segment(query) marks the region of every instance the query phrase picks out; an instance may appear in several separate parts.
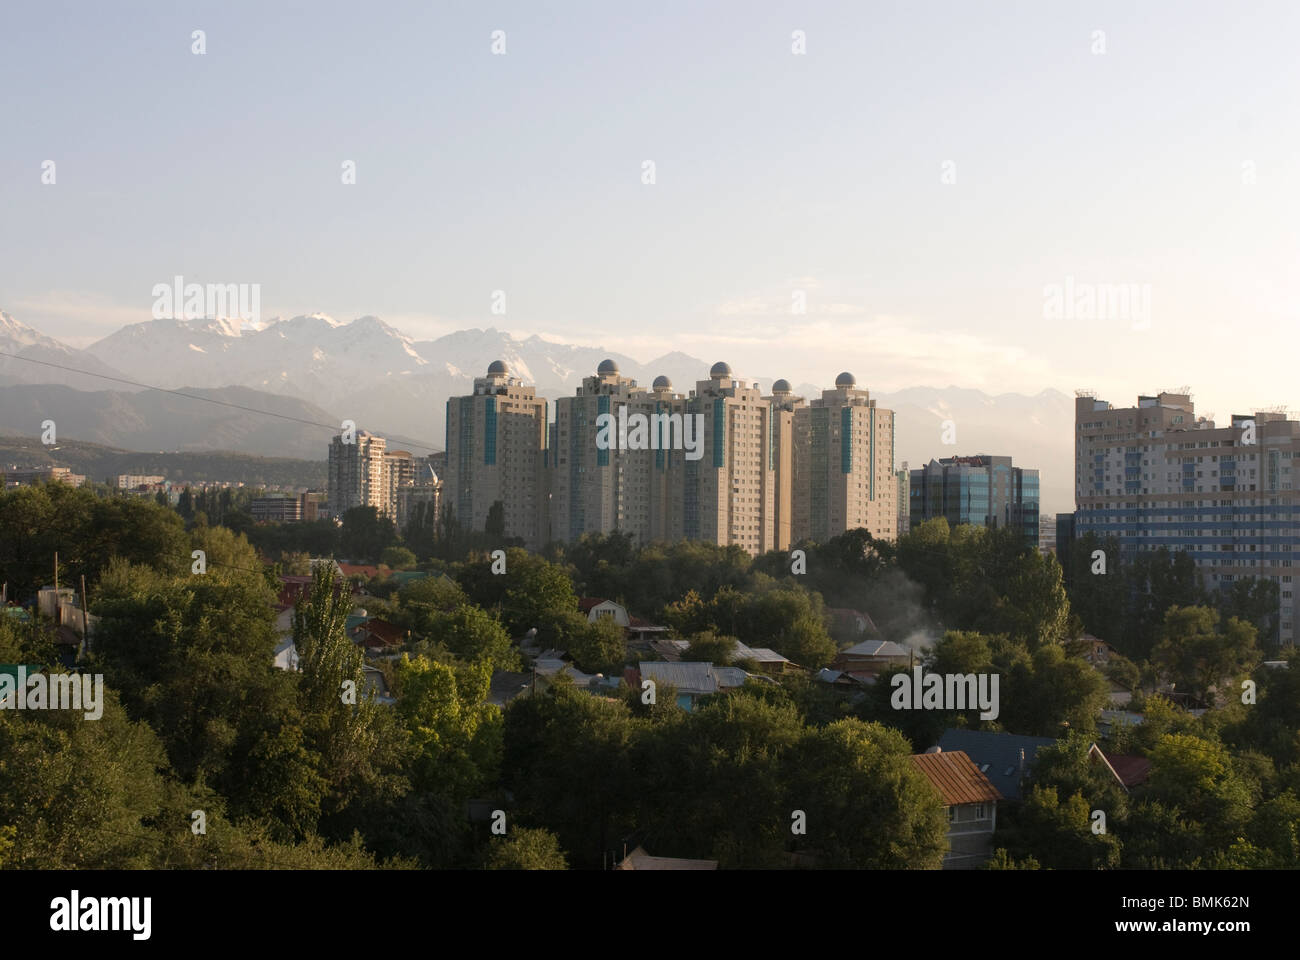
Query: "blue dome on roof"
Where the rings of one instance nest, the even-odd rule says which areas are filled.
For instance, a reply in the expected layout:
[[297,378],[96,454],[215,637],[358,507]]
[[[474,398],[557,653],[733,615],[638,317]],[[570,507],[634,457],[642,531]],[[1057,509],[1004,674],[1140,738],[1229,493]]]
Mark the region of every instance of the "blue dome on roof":
[[726,378],[732,375],[731,367],[727,363],[719,361],[712,366],[710,372],[710,377],[715,379]]
[[598,375],[616,374],[620,371],[616,362],[611,359],[604,359],[598,366],[597,371]]
[[495,360],[489,366],[487,372],[489,376],[494,375],[503,375],[508,373],[507,367],[504,361],[500,360]]

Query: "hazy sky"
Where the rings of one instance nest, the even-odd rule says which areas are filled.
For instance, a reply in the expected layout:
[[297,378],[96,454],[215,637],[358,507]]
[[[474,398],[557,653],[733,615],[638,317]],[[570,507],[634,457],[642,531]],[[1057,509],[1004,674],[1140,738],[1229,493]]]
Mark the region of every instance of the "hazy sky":
[[[870,389],[958,385],[998,392],[1092,387],[1114,402],[1164,386],[1191,385],[1200,407],[1220,413],[1280,402],[1300,410],[1296,285],[1300,260],[1300,4],[1279,3],[727,2],[102,3],[88,1],[0,6],[0,309],[78,346],[150,315],[153,285],[178,275],[202,283],[260,283],[263,317],[322,311],[342,320],[373,313],[418,338],[478,325],[602,346],[647,360],[673,349],[731,362],[739,374],[825,382],[847,367]],[[1150,317],[1116,311],[1086,321],[1047,315],[1045,288],[1069,279],[1149,291]],[[489,312],[495,289],[506,291],[507,316]],[[192,54],[192,30],[206,31],[206,54]],[[43,161],[56,161],[56,184],[41,184]],[[491,53],[493,30],[505,31],[506,55]],[[343,161],[356,162],[356,185],[341,183]],[[792,313],[794,290],[806,292],[807,313]],[[806,55],[792,54],[794,30],[806,34]],[[655,163],[655,184],[642,183],[645,160]]]

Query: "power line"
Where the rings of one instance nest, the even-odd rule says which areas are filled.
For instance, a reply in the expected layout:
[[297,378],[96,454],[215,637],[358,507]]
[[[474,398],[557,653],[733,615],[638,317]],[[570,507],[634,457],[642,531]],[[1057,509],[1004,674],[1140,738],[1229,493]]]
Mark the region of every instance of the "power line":
[[[94,372],[78,369],[55,363],[22,356],[4,351],[0,351],[0,356],[33,363],[67,372],[123,384],[146,390],[161,392],[184,398],[205,402],[243,411],[334,431],[340,431],[342,426],[323,423],[250,407],[232,402],[197,395]],[[437,448],[416,444],[405,444],[419,450],[431,452],[443,452]]]

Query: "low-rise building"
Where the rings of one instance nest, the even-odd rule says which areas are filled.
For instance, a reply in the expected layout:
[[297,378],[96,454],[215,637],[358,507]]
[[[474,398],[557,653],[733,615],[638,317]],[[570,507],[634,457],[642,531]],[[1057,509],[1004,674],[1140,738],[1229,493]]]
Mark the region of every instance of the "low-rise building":
[[936,747],[924,754],[911,756],[912,761],[941,795],[948,817],[947,836],[950,850],[943,856],[943,869],[971,869],[979,866],[991,857],[997,805],[1002,796],[966,753],[959,751],[948,752]]

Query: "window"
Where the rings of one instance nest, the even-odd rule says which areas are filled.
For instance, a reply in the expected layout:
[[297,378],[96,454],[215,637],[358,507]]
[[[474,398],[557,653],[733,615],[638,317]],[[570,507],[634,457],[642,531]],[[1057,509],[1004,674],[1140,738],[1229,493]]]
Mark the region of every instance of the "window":
[[981,803],[976,806],[976,820],[982,820],[986,818],[986,809],[985,804]]
[[955,805],[951,805],[947,807],[948,820],[950,824],[957,822],[957,809]]

